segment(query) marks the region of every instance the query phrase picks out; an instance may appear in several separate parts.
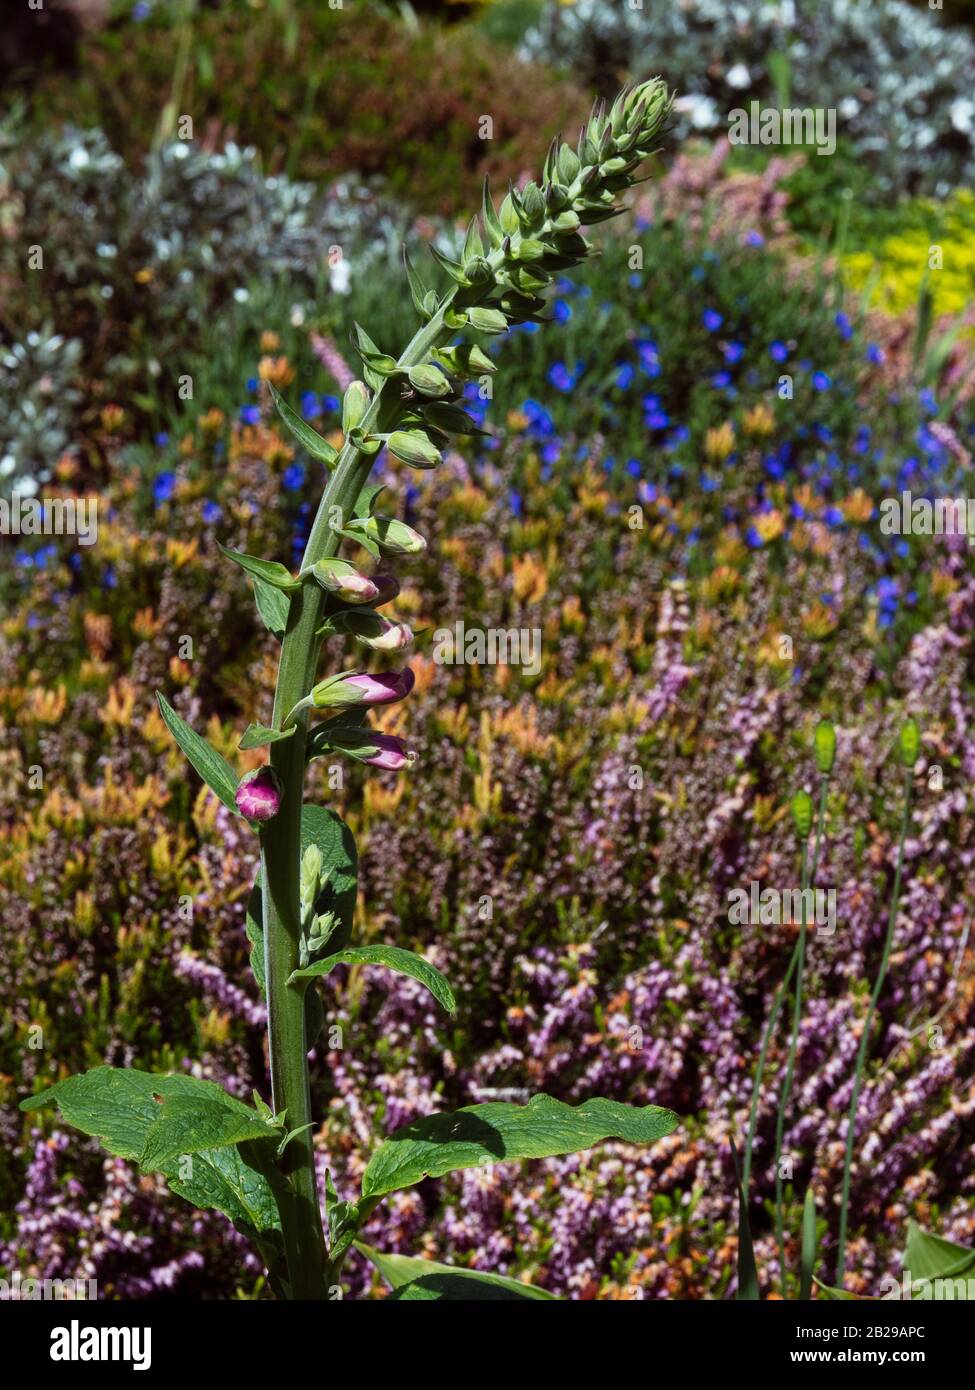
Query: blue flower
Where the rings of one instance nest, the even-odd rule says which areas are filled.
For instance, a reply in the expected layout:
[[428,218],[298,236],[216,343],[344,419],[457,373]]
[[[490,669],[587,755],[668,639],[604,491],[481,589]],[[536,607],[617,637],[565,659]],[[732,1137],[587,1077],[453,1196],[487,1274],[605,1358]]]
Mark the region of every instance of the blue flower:
[[874,364],[882,364],[885,360],[885,353],[876,343],[871,343],[867,345],[866,354],[867,360]]
[[334,412],[338,410],[340,406],[340,398],[331,394],[323,394],[320,399],[323,409],[328,412]]
[[789,350],[786,344],[776,339],[770,346],[769,351],[774,361],[781,363],[785,362],[789,355]]
[[651,340],[637,340],[637,348],[641,368],[645,374],[653,378],[659,376],[662,370],[659,359],[659,351],[656,343]]
[[765,543],[763,539],[755,527],[750,525],[745,534],[745,539],[750,548],[758,549],[763,547]]
[[722,389],[730,386],[732,382],[732,378],[730,373],[726,371],[719,371],[711,375],[711,382],[715,389]]
[[745,245],[750,247],[759,248],[765,245],[765,237],[758,231],[754,229],[745,234],[744,241]]
[[556,322],[561,323],[567,322],[572,316],[572,308],[565,299],[558,298],[554,301],[553,308],[553,317]]
[[817,371],[812,375],[812,384],[815,389],[820,392],[828,391],[832,385],[832,380],[825,372]]
[[835,315],[835,322],[841,337],[844,341],[848,341],[852,337],[853,333],[852,326],[848,317],[844,312],[840,311]]
[[702,321],[703,325],[707,331],[713,333],[718,331],[721,327],[724,321],[723,316],[715,310],[709,308],[705,310],[702,316]]
[[575,372],[570,371],[564,362],[559,361],[553,364],[546,375],[549,383],[557,389],[565,393],[571,392],[581,376],[585,365],[581,362],[577,362]]
[[317,419],[322,413],[322,406],[318,395],[311,391],[303,391],[300,398],[300,410],[303,417],[307,420]]
[[633,365],[628,363],[620,363],[617,367],[615,385],[622,390],[626,390],[631,385],[635,375],[635,369]]
[[257,378],[251,377],[246,380],[246,387],[247,391],[253,393],[258,390],[259,383]]
[[175,493],[176,480],[174,472],[162,472],[156,478],[153,485],[153,494],[155,502],[159,505],[169,501]]
[[632,458],[627,461],[626,468],[627,473],[634,477],[639,477],[641,474],[642,463],[637,459]]
[[241,407],[239,417],[242,423],[249,425],[256,425],[261,421],[260,409],[255,405],[246,405]]
[[304,483],[305,477],[305,470],[303,465],[295,463],[285,469],[282,475],[282,484],[285,490],[294,492],[300,490]]
[[722,352],[727,362],[731,364],[735,364],[741,360],[745,353],[745,348],[743,344],[733,341],[722,344]]
[[164,431],[156,433],[155,440],[156,445],[162,448],[166,447],[169,442],[169,434]]
[[938,410],[938,405],[933,392],[930,388],[923,388],[919,394],[919,399],[922,409],[929,414],[936,414]]
[[513,515],[517,518],[521,518],[523,511],[523,505],[520,493],[514,489],[510,489],[508,495],[509,505]]
[[202,516],[205,524],[210,525],[217,524],[221,519],[223,514],[222,510],[218,504],[210,499],[204,502],[202,510]]
[[834,506],[830,506],[825,509],[823,514],[826,524],[832,527],[841,526],[844,522],[844,517],[841,511]]

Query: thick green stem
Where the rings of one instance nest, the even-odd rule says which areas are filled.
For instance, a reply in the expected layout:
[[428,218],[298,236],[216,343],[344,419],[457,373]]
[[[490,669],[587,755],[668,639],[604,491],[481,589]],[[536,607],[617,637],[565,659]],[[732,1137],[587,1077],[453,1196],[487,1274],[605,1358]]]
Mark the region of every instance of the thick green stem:
[[878,1001],[886,976],[893,942],[901,885],[904,849],[910,817],[913,788],[913,767],[905,775],[905,803],[899,841],[890,911],[880,966],[874,985],[858,1049],[847,1129],[839,1224],[836,1283],[842,1289],[845,1269],[849,1198],[856,1118],[873,1021]]
[[[312,1121],[304,1016],[304,985],[288,985],[289,976],[299,967],[300,908],[299,893],[301,812],[306,762],[306,717],[303,713],[292,738],[273,743],[269,758],[281,782],[283,795],[280,813],[266,825],[261,835],[265,963],[268,1010],[268,1037],[273,1104],[275,1111],[286,1110],[288,1129],[299,1129]],[[281,1215],[292,1293],[295,1298],[325,1298],[326,1252],[314,1158],[312,1130],[306,1130],[289,1144],[283,1160],[296,1200]],[[287,630],[283,638],[274,705],[273,723],[275,728],[314,685],[320,642],[318,634],[327,594],[312,578],[291,594]],[[338,553],[341,538],[336,529],[354,516],[356,503],[372,466],[372,458],[347,445],[342,451],[321,500],[302,561],[302,570]],[[392,426],[402,406],[396,382],[387,382],[374,396],[361,423],[363,433]],[[440,311],[415,336],[399,360],[403,368],[417,364],[448,337]]]

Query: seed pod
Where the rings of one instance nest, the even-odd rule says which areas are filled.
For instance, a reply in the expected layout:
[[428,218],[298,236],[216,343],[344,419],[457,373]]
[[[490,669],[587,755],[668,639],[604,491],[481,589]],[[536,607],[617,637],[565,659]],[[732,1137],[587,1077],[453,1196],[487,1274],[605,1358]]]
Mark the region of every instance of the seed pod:
[[794,795],[791,802],[791,809],[794,822],[797,833],[801,839],[805,840],[810,833],[812,822],[813,808],[812,799],[806,791],[802,790]]
[[909,719],[900,730],[899,749],[901,761],[904,767],[910,769],[914,767],[920,751],[920,729],[915,719]]
[[834,764],[836,743],[835,731],[831,723],[826,720],[821,720],[816,727],[814,738],[814,743],[817,766],[820,772],[827,776],[831,773]]

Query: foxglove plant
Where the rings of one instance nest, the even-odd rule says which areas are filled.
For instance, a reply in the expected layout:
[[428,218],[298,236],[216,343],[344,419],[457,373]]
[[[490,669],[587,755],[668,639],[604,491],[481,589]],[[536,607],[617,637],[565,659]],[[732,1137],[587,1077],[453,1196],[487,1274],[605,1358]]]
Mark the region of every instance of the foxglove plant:
[[460,261],[432,252],[453,283],[442,295],[424,287],[406,254],[408,284],[421,327],[398,357],[388,354],[357,324],[352,335],[365,378],[349,383],[343,397],[344,446],[337,452],[271,389],[279,414],[304,449],[330,471],[298,575],[276,561],[224,550],[252,579],[259,616],[282,644],[271,725],[250,725],[240,748],[269,747],[269,762],[242,777],[158,695],[162,717],[191,764],[230,811],[246,820],[260,837],[261,865],[246,917],[252,968],[267,1002],[271,1097],[248,1106],[207,1080],[102,1066],[63,1080],[21,1103],[26,1111],[54,1102],[67,1122],[100,1139],[106,1150],[164,1175],[172,1189],[198,1207],[216,1207],[256,1244],[278,1297],[320,1299],[335,1295],[344,1259],[353,1245],[372,1260],[400,1298],[547,1298],[547,1294],[509,1279],[378,1252],[358,1241],[359,1229],[383,1197],[420,1181],[472,1166],[572,1153],[608,1139],[650,1144],[674,1130],[677,1116],[657,1106],[631,1107],[598,1097],[573,1107],[539,1094],[526,1104],[488,1103],[427,1117],[392,1134],[370,1158],[358,1201],[338,1201],[329,1177],[326,1184],[327,1239],[316,1175],[308,1057],[325,1019],[312,983],[341,964],[380,964],[421,982],[448,1012],[456,1005],[446,978],[423,957],[392,946],[350,944],[356,892],[356,851],[350,830],[330,808],[304,802],[305,773],[311,759],[336,753],[395,772],[410,758],[403,740],[371,729],[368,709],[408,698],[414,679],[409,667],[386,674],[358,668],[318,676],[320,650],[326,637],[354,637],[374,652],[402,653],[413,638],[408,627],[376,612],[395,597],[398,585],[384,573],[368,576],[337,552],[347,540],[374,558],[419,554],[426,541],[404,522],[375,510],[381,487],[367,481],[380,448],[416,469],[436,467],[450,435],[475,434],[475,423],[462,407],[464,382],[494,371],[492,359],[459,333],[503,333],[510,325],[540,321],[548,282],[593,252],[580,228],[617,216],[617,201],[655,145],[672,104],[663,83],[655,79],[621,93],[608,111],[597,103],[575,149],[554,139],[540,181],[510,192],[496,210],[485,185],[482,215],[469,226]]

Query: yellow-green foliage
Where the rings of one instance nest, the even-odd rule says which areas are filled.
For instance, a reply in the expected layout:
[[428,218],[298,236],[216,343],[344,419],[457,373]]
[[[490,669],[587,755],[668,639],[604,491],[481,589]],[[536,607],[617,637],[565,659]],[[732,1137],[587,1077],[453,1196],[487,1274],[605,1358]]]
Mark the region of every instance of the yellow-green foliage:
[[975,194],[968,190],[958,190],[942,204],[927,199],[918,205],[918,225],[901,231],[882,240],[876,250],[858,251],[843,257],[843,265],[851,285],[856,289],[867,288],[871,307],[898,314],[917,302],[919,289],[926,275],[934,300],[935,314],[958,314],[975,301]]

